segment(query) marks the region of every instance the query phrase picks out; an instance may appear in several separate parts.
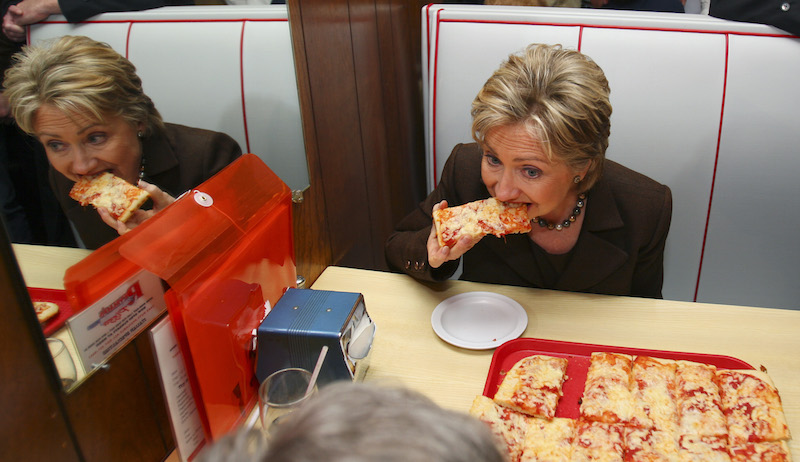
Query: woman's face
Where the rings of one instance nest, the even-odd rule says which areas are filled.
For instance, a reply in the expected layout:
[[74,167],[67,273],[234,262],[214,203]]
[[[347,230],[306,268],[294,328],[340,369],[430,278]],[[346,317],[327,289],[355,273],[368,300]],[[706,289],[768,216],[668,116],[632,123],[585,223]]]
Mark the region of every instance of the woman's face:
[[36,113],[34,124],[35,135],[44,146],[49,161],[54,168],[72,181],[78,181],[81,177],[108,171],[133,184],[137,182],[140,167],[141,147],[137,134],[141,128],[125,120],[119,116],[106,116],[104,122],[99,121],[89,114],[82,113],[69,115],[50,105],[43,105]]
[[528,204],[528,215],[532,218],[538,216],[552,222],[560,222],[570,215],[575,206],[577,194],[577,185],[573,182],[576,175],[583,177],[588,169],[588,165],[581,171],[574,171],[555,157],[550,161],[538,140],[528,133],[523,124],[515,124],[496,127],[487,132],[481,166],[482,179],[491,195],[501,201]]

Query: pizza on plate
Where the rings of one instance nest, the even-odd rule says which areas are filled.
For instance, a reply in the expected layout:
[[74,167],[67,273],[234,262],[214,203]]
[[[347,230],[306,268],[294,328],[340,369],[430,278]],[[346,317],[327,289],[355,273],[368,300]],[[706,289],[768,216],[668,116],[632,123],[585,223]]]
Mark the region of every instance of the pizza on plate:
[[433,212],[433,220],[437,233],[439,245],[451,247],[462,237],[470,237],[476,239],[480,239],[489,234],[499,237],[516,233],[526,233],[531,231],[531,224],[527,212],[527,205],[518,203],[506,203],[493,198],[489,198],[457,206],[444,208]]
[[124,222],[128,220],[133,212],[143,205],[149,196],[147,192],[108,172],[104,172],[97,175],[84,177],[74,184],[68,196],[85,206],[90,204],[97,208],[103,207],[108,210],[111,216],[120,221]]

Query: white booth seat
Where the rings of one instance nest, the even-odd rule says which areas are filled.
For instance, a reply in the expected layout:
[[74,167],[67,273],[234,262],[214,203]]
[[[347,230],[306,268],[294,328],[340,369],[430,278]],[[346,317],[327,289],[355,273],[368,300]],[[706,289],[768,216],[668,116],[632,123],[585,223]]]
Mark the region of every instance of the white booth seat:
[[142,80],[145,93],[152,98],[165,121],[227,133],[239,143],[243,151],[257,154],[292,190],[304,190],[309,184],[288,15],[286,5],[250,6],[217,6],[166,7],[144,11],[100,14],[78,24],[70,24],[63,17],[51,16],[48,20],[30,27],[29,44],[64,35],[84,35],[108,44],[134,64]]
[[770,26],[727,21],[701,15],[556,8],[467,5],[430,5],[422,9],[423,90],[425,113],[428,186],[432,189],[454,144],[472,141],[470,130],[470,104],[484,82],[509,54],[522,50],[528,43],[558,43],[591,56],[604,70],[610,82],[613,111],[608,157],[672,187],[674,203],[673,218],[665,255],[664,298],[677,300],[800,309],[800,245],[796,237],[800,229],[800,216],[792,202],[800,190],[796,174],[800,169],[800,131],[795,128],[800,110],[800,87],[795,82],[800,73],[800,39]]

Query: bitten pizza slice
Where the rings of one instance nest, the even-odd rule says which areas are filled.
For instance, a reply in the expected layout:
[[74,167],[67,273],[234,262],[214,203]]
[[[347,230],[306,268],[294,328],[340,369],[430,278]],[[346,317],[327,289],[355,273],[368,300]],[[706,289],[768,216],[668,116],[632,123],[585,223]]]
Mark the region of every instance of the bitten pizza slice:
[[632,371],[632,378],[634,397],[653,423],[654,429],[674,433],[677,429],[677,409],[675,403],[677,363],[673,360],[643,356],[638,356],[633,360]]
[[97,175],[83,177],[72,186],[69,196],[84,206],[91,204],[96,208],[104,207],[108,210],[111,216],[120,221],[124,222],[128,220],[133,212],[143,205],[149,196],[147,192],[108,172],[104,172]]
[[647,416],[642,406],[634,397],[631,387],[631,378],[632,356],[623,354],[603,352],[592,353],[580,406],[580,413],[581,417],[588,420],[614,424],[623,424],[650,429],[653,425],[652,420]]
[[623,461],[624,426],[620,425],[577,419],[575,426],[575,435],[573,439],[571,460],[575,462],[592,461],[605,461],[610,462]]
[[535,418],[530,420],[524,441],[521,462],[570,462],[572,452],[572,444],[575,428],[575,420],[566,418],[554,418],[550,420]]
[[534,418],[496,404],[491,398],[479,394],[473,401],[469,414],[477,418],[487,424],[491,430],[499,446],[507,448],[510,462],[519,462],[522,453],[525,435],[528,427],[528,422]]
[[726,421],[721,409],[721,399],[718,386],[715,379],[716,367],[712,365],[680,360],[676,372],[677,385],[676,394],[676,401],[679,423],[679,435],[716,436],[727,435]]
[[678,450],[677,441],[674,433],[670,432],[632,427],[625,427],[624,434],[624,460],[627,462],[669,462],[676,461],[678,457]]
[[567,359],[542,355],[533,355],[519,360],[505,375],[494,397],[494,401],[501,405],[526,414],[550,419],[554,417],[558,401],[562,394],[562,385],[566,379]]
[[500,237],[510,234],[519,233],[526,233],[531,231],[530,219],[527,214],[527,208],[525,204],[501,202],[493,197],[456,206],[433,211],[433,221],[437,232],[437,236],[440,246],[447,246],[451,247],[462,237],[467,236],[478,239],[490,234]]
[[730,462],[730,457],[728,453],[727,440],[726,436],[710,436],[688,435],[681,435],[678,440],[679,462]]
[[791,438],[778,391],[767,374],[754,370],[723,370],[716,373],[721,395],[722,410],[727,421],[729,442],[732,446],[748,443],[785,440]]
[[777,442],[747,443],[729,447],[729,453],[732,462],[788,462],[792,461],[790,449],[785,441],[775,441]]

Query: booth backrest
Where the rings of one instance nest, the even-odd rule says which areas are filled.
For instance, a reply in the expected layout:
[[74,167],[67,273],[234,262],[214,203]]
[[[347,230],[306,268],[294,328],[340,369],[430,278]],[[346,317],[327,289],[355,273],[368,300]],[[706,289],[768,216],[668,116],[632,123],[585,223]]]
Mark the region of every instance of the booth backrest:
[[483,83],[510,53],[519,51],[532,42],[557,44],[586,53],[604,69],[610,83],[613,109],[610,145],[606,156],[672,187],[674,203],[672,225],[666,248],[664,295],[666,299],[800,309],[800,246],[795,235],[800,231],[800,217],[790,200],[800,191],[795,173],[800,170],[800,131],[796,127],[800,105],[800,89],[795,80],[800,73],[800,39],[770,26],[726,21],[702,15],[557,8],[468,5],[430,5],[422,9],[423,94],[425,99],[426,148],[429,188],[433,188],[450,151],[458,142],[471,142],[469,106]]
[[143,82],[144,91],[151,97],[165,121],[227,133],[239,143],[243,151],[256,154],[293,190],[304,190],[309,184],[290,31],[286,5],[250,6],[219,6],[165,7],[146,11],[100,14],[78,24],[70,24],[62,17],[54,16],[30,28],[30,43],[65,35],[84,35],[108,44],[134,64]]

